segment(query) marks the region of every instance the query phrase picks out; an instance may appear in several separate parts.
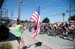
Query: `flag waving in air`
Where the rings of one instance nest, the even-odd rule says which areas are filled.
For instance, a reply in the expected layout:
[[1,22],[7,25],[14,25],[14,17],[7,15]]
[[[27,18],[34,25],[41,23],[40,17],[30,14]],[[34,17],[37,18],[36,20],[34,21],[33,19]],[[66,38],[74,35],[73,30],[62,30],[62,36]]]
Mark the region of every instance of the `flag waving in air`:
[[31,18],[35,23],[34,31],[33,34],[33,38],[36,38],[40,29],[40,21],[39,23],[40,17],[40,8],[39,6],[37,10],[36,8],[36,11],[32,14]]

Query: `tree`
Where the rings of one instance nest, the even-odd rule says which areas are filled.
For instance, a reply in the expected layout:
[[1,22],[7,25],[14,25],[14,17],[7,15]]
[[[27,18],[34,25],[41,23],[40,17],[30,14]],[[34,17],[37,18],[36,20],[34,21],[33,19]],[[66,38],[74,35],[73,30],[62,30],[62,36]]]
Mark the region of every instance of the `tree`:
[[68,21],[75,21],[75,15],[70,17],[69,16]]
[[0,0],[0,9],[2,7],[4,0]]
[[50,21],[47,17],[43,19],[45,20],[41,21],[44,23],[49,23]]

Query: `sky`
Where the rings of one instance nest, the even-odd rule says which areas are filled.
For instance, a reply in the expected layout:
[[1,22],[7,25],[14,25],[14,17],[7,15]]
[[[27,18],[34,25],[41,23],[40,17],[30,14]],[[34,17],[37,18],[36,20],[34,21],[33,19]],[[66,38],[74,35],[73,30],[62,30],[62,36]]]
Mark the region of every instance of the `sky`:
[[[31,20],[30,17],[31,15],[32,17],[32,15],[38,7],[39,5],[40,7],[40,20],[41,22],[44,18],[48,17],[49,18],[51,23],[58,22],[64,21],[63,20],[62,14],[63,12],[66,13],[64,18],[66,22],[69,16],[69,12],[65,12],[68,10],[69,10],[69,2],[70,4],[69,0],[22,0],[21,7],[21,14],[20,19],[23,20]],[[5,3],[3,4],[3,8],[6,8],[8,11],[8,17],[10,17],[12,19],[17,19],[18,15],[18,3],[19,5],[18,1],[20,0],[5,0]],[[75,10],[75,5],[74,7],[75,0],[71,0],[72,4],[72,9],[73,11],[74,10],[73,12],[72,10],[72,16],[73,15],[75,15]],[[11,14],[13,10],[13,16],[12,18]]]

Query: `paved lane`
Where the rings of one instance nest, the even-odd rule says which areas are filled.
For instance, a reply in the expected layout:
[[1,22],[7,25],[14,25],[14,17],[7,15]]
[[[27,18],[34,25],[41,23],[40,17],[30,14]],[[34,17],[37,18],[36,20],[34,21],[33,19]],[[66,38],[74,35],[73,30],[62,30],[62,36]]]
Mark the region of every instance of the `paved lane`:
[[[38,41],[44,42],[42,43],[48,46],[48,47],[52,47],[54,49],[74,49],[75,45],[75,41],[71,41],[62,39],[57,36],[55,37],[49,36],[45,34],[41,35],[42,34],[39,34],[37,40]],[[27,30],[25,30],[23,34],[23,37],[28,36],[30,38],[32,38],[32,33],[34,32],[30,32]],[[14,27],[9,28],[12,29],[13,34],[15,34],[15,30]]]

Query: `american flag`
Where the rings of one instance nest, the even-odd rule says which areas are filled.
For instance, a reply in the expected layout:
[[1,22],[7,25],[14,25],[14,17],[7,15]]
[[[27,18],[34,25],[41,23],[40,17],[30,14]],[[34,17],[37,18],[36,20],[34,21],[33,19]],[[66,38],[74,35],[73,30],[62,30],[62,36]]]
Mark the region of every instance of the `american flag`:
[[39,24],[40,16],[40,8],[39,6],[37,10],[36,8],[36,11],[32,14],[31,18],[35,23],[34,31],[33,34],[33,38],[37,39],[36,38],[40,29],[40,22]]

